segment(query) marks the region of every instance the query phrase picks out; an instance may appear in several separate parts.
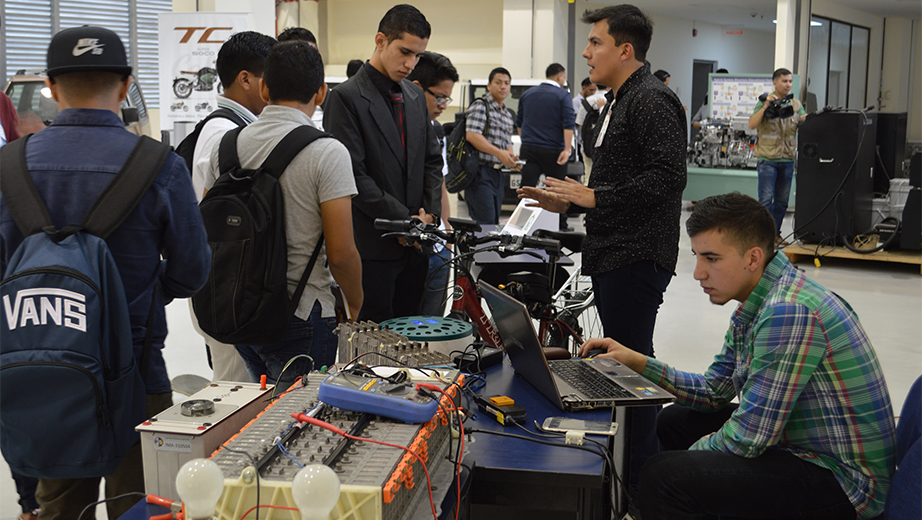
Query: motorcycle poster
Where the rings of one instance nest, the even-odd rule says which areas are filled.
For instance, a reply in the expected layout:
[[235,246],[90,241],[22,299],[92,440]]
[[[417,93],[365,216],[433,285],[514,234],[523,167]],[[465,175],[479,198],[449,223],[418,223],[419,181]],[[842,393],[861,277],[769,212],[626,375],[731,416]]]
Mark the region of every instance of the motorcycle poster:
[[221,45],[233,34],[246,30],[247,13],[181,12],[177,13],[160,13],[159,18],[159,42],[160,46],[159,67],[161,108],[160,119],[162,129],[172,129],[175,122],[198,122],[217,107],[217,95],[223,94],[223,87],[216,70],[216,58]]

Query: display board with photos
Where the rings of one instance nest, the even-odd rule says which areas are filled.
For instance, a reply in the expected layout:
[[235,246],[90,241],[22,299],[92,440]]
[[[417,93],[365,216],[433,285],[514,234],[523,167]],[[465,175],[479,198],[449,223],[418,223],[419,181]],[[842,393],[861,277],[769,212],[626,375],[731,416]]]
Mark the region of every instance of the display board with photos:
[[[710,95],[709,119],[728,120],[738,116],[751,117],[760,95],[772,93],[774,89],[771,74],[709,74],[710,87],[709,91]],[[799,91],[799,76],[794,74],[792,92],[796,96]]]

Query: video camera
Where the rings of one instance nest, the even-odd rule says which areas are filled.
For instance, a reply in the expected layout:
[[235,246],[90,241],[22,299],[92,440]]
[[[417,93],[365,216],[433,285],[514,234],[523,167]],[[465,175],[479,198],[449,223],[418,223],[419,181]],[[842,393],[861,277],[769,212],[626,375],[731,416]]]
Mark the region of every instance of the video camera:
[[[791,103],[794,94],[789,94],[781,98],[773,100],[765,110],[764,115],[764,119],[787,118],[794,115],[794,109]],[[766,93],[761,95],[757,98],[764,103],[766,100],[769,94]]]

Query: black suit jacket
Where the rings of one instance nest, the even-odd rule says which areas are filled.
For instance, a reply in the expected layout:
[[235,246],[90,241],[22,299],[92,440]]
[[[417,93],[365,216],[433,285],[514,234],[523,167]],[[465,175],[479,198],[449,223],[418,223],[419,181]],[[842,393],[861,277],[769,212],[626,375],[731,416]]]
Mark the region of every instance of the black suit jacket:
[[[354,235],[357,247],[363,260],[387,260],[399,258],[407,250],[392,237],[382,238],[383,232],[374,229],[373,223],[376,218],[393,219],[405,219],[418,214],[420,208],[431,214],[441,215],[442,157],[435,132],[431,124],[424,92],[412,82],[404,80],[400,84],[404,95],[407,136],[406,162],[399,133],[392,114],[392,108],[376,88],[364,69],[360,68],[357,74],[331,91],[324,113],[324,129],[340,140],[350,151],[358,195],[352,199]],[[375,276],[374,272],[364,276]]]

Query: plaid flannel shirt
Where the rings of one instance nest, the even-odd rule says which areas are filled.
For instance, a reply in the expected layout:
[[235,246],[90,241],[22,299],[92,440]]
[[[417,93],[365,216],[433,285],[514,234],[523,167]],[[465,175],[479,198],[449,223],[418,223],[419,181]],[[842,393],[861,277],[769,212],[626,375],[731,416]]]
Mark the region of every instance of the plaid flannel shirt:
[[882,512],[895,462],[895,422],[887,387],[873,348],[855,313],[845,301],[796,270],[780,252],[768,265],[756,288],[734,314],[721,351],[704,375],[680,372],[655,359],[649,359],[643,375],[677,396],[677,403],[701,411],[718,410],[738,396],[740,405],[720,430],[697,441],[690,449],[718,451],[753,458],[768,449],[782,449],[833,472],[861,519],[872,518]]
[[[495,101],[492,96],[488,95],[478,99],[485,102],[489,108],[489,126],[486,138],[488,142],[503,150],[509,149],[512,145],[511,137],[513,132],[513,122],[511,114],[504,106]],[[469,107],[466,113],[466,131],[483,134],[486,123],[487,114],[484,103],[474,101]],[[500,163],[499,159],[488,153],[480,151],[480,162],[485,164]]]

